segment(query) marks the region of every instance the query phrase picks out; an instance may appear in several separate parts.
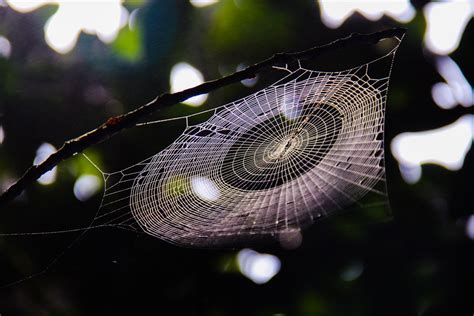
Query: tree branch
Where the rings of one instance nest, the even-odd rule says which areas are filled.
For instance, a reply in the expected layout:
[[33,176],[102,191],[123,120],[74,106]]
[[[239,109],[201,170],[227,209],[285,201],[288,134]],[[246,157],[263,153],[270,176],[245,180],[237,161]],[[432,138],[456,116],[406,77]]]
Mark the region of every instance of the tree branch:
[[147,104],[125,114],[110,118],[104,123],[95,129],[76,138],[66,141],[61,148],[47,158],[44,162],[30,167],[21,178],[0,195],[0,208],[17,197],[25,188],[61,162],[93,145],[103,142],[123,130],[132,127],[141,119],[162,108],[174,105],[196,95],[205,94],[222,87],[254,77],[265,69],[274,66],[288,64],[297,60],[313,58],[328,51],[343,48],[349,45],[360,43],[376,44],[381,40],[395,37],[402,38],[407,29],[399,28],[393,28],[369,34],[362,34],[354,33],[344,38],[339,39],[325,45],[314,47],[304,51],[292,53],[279,53],[261,62],[248,67],[243,70],[215,80],[209,81],[195,87],[171,94],[165,93],[157,97]]

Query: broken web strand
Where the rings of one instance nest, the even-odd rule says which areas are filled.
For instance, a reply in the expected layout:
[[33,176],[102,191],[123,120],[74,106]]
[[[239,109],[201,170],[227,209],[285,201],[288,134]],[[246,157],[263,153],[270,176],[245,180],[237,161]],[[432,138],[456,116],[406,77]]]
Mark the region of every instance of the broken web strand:
[[[185,131],[176,141],[163,151],[134,166],[120,171],[120,181],[106,188],[101,213],[96,220],[107,218],[106,224],[130,227],[170,242],[188,246],[216,246],[254,235],[277,234],[281,231],[304,228],[317,219],[344,208],[349,204],[360,204],[359,200],[370,191],[386,196],[386,183],[384,177],[383,139],[373,140],[383,135],[384,111],[389,78],[397,45],[389,54],[363,65],[341,72],[317,72],[299,67],[295,72],[283,67],[290,74],[276,83],[250,96],[223,106],[184,117],[141,123],[137,126],[158,124],[171,120],[185,120]],[[346,137],[344,142],[327,144],[323,138],[319,151],[326,150],[316,165],[293,158],[276,162],[272,173],[264,174],[261,179],[255,161],[263,162],[262,143],[271,147],[272,137],[262,138],[260,144],[249,142],[249,138],[267,132],[275,139],[282,139],[294,126],[300,132],[314,109],[300,108],[301,104],[315,104],[327,116],[336,115],[330,109],[342,110],[340,104],[353,102],[366,105],[347,114],[355,118],[346,125],[359,124],[351,129],[343,128],[337,118],[312,124],[314,129],[339,129],[337,138]],[[377,79],[369,78],[369,66],[384,58],[391,58],[388,76]],[[214,113],[208,121],[195,125],[189,124],[189,118],[206,112]],[[296,103],[283,110],[291,118],[281,118],[281,105],[286,95]],[[317,172],[311,177],[295,176],[305,164]],[[319,154],[296,147],[293,151],[298,152],[307,160]],[[265,119],[275,119],[263,127],[242,138],[252,127],[262,123]],[[247,169],[250,173],[250,179],[242,178],[241,171]],[[253,167],[246,153],[253,151]],[[375,111],[364,116],[370,106],[376,106]],[[204,189],[194,188],[193,183],[201,183]],[[248,146],[242,151],[235,147],[243,144]],[[317,104],[331,103],[329,109]],[[320,139],[314,135],[303,141]],[[272,182],[281,185],[280,189],[273,188]],[[237,182],[228,179],[229,175],[237,177]],[[207,163],[196,163],[197,156]],[[240,160],[241,165],[226,165]],[[245,187],[238,187],[238,182],[246,182]],[[231,160],[226,160],[226,155],[233,155]],[[278,181],[293,184],[284,186]],[[375,185],[382,182],[382,189]],[[270,191],[261,185],[272,187]],[[292,92],[285,91],[289,86]]]

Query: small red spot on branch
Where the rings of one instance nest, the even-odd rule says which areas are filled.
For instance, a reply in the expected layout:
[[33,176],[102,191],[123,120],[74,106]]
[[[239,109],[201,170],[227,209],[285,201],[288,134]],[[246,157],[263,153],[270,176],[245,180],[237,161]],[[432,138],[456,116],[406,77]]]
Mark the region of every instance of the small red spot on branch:
[[117,124],[121,122],[123,118],[122,116],[114,116],[116,117],[112,117],[107,120],[105,124],[107,126],[112,126]]

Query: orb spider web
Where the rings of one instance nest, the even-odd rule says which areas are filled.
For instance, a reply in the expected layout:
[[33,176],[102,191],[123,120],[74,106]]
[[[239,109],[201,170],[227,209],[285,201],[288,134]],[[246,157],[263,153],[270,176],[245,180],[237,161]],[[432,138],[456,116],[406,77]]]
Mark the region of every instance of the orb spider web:
[[[246,97],[215,108],[190,115],[137,124],[141,126],[176,121],[183,122],[184,131],[173,143],[153,156],[120,171],[104,174],[105,190],[101,205],[92,226],[116,226],[143,232],[165,241],[184,246],[197,247],[218,247],[271,239],[285,233],[298,232],[323,218],[352,206],[368,207],[367,201],[387,201],[384,160],[384,120],[388,83],[397,46],[386,55],[359,66],[342,71],[330,72],[312,70],[302,67],[299,61],[293,70],[288,65],[283,68],[288,74],[276,82]],[[372,67],[383,61],[389,61],[382,75],[371,75]],[[191,123],[192,118],[205,113],[211,114],[207,120],[195,124]]]

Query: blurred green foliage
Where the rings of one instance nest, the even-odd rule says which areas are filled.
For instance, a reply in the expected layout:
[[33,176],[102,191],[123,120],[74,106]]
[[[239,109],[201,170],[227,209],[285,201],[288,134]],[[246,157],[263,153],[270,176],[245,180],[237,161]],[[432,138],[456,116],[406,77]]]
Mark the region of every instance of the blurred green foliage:
[[134,62],[139,61],[142,57],[143,51],[143,47],[142,42],[141,33],[138,27],[135,27],[133,30],[125,26],[120,32],[116,40],[114,41],[113,46],[114,50],[116,50],[117,54],[127,60]]

